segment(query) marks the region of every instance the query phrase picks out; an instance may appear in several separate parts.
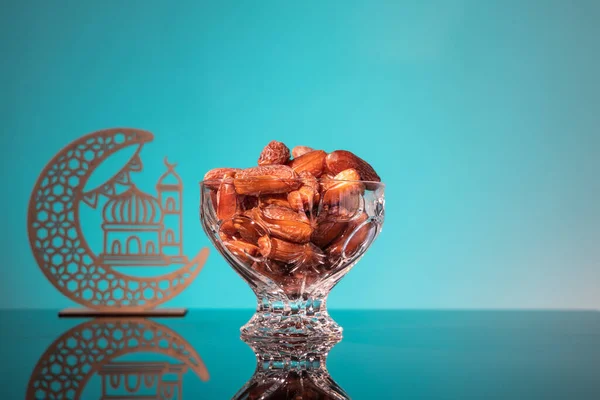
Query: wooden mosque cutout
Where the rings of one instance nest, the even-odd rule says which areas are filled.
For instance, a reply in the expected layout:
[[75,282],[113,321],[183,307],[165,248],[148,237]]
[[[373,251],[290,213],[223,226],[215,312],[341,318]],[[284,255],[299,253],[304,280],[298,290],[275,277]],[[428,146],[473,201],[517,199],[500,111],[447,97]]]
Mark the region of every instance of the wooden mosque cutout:
[[[159,179],[157,185],[158,198],[143,192],[133,184],[124,192],[109,199],[103,208],[103,221],[104,241],[103,252],[99,257],[105,265],[125,266],[167,266],[172,264],[187,263],[188,259],[183,253],[183,236],[182,195],[183,185],[179,176],[175,171],[175,164],[169,164],[166,157],[164,161],[168,169]],[[170,178],[173,182],[169,183]]]
[[[46,166],[38,178],[30,199],[28,211],[28,231],[30,244],[37,263],[49,281],[62,293],[85,308],[68,308],[59,312],[59,316],[183,316],[188,311],[184,308],[170,309],[156,307],[182,292],[197,276],[208,258],[208,249],[204,248],[190,261],[183,253],[183,184],[173,165],[165,159],[166,172],[157,180],[156,197],[137,188],[131,178],[131,173],[143,171],[139,154],[143,145],[153,140],[153,135],[146,131],[128,128],[116,128],[95,132],[72,142],[60,151]],[[83,235],[79,218],[79,206],[83,203],[96,209],[101,196],[108,198],[102,209],[103,250],[98,256],[91,250]],[[137,146],[135,153],[126,165],[113,177],[97,188],[84,192],[84,186],[96,168],[111,155],[129,146]],[[147,277],[135,277],[119,271],[118,267],[165,267],[177,264],[184,264],[178,269],[159,276]],[[125,187],[124,192],[118,193],[117,187]]]

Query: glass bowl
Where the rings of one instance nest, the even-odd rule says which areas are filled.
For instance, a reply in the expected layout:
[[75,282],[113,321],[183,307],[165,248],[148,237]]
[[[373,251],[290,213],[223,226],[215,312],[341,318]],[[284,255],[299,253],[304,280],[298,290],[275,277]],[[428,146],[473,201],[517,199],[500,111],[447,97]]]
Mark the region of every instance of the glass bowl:
[[250,338],[277,338],[342,337],[342,329],[327,313],[326,302],[329,292],[358,261],[380,233],[384,218],[384,184],[379,182],[337,180],[329,178],[317,179],[313,190],[307,190],[299,179],[237,179],[225,177],[219,180],[205,180],[201,182],[201,198],[200,213],[203,229],[217,249],[232,267],[251,287],[259,300],[256,312],[249,322],[241,328],[242,336]]

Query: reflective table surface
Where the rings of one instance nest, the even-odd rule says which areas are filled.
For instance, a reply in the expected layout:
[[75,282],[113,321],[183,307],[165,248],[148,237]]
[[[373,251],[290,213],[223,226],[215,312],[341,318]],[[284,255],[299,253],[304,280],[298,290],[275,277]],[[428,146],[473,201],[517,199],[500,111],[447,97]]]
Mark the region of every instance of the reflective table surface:
[[0,311],[1,399],[52,399],[69,398],[92,399],[286,399],[325,399],[600,399],[600,312],[498,311],[331,311],[332,317],[344,327],[344,340],[328,347],[316,345],[307,350],[315,354],[303,358],[298,352],[279,357],[282,348],[271,348],[263,343],[253,349],[239,338],[239,329],[253,314],[253,310],[191,310],[185,318],[58,319],[56,311],[27,310],[19,311]]

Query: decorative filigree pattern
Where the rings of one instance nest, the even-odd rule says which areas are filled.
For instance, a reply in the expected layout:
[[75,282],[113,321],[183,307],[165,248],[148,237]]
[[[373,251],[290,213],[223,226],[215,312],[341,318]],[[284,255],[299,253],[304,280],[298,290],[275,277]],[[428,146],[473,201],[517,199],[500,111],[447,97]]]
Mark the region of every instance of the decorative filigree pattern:
[[[88,321],[69,330],[52,343],[37,363],[29,381],[26,399],[79,399],[88,379],[98,372],[102,375],[110,374],[116,364],[110,364],[113,360],[126,354],[138,352],[146,352],[160,354],[175,358],[191,369],[203,382],[209,379],[208,372],[201,358],[189,343],[170,328],[152,321],[140,318],[138,319],[105,319]],[[173,392],[172,387],[165,387],[164,393],[167,399]],[[129,365],[129,370],[139,370],[142,368],[133,368]],[[169,371],[168,367],[163,369]]]
[[[74,141],[57,154],[42,171],[31,195],[28,213],[28,234],[35,259],[45,275],[56,288],[70,299],[86,307],[103,310],[115,307],[130,309],[134,311],[151,309],[175,296],[188,286],[199,273],[206,259],[208,250],[204,249],[193,260],[176,271],[158,277],[142,278],[129,276],[113,269],[104,263],[92,251],[83,236],[79,221],[79,206],[81,201],[93,207],[97,205],[98,197],[102,195],[110,198],[116,195],[116,184],[130,184],[129,172],[142,170],[139,152],[142,146],[153,139],[152,133],[135,129],[110,129],[93,133]],[[99,187],[84,193],[83,188],[94,170],[109,156],[119,150],[136,144],[138,148],[128,164],[111,179]]]

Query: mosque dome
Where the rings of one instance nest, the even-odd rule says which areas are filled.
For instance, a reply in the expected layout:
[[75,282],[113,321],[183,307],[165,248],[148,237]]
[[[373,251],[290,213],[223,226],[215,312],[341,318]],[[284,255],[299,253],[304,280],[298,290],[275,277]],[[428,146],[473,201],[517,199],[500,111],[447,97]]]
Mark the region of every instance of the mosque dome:
[[110,199],[106,204],[103,211],[103,218],[105,223],[124,224],[157,224],[161,219],[161,208],[158,199],[148,194],[141,191],[133,184],[127,191],[117,196]]
[[182,186],[182,181],[179,175],[175,172],[175,168],[177,164],[170,164],[165,156],[164,162],[166,167],[167,167],[167,171],[159,178],[157,185],[158,188],[162,187],[175,186]]

